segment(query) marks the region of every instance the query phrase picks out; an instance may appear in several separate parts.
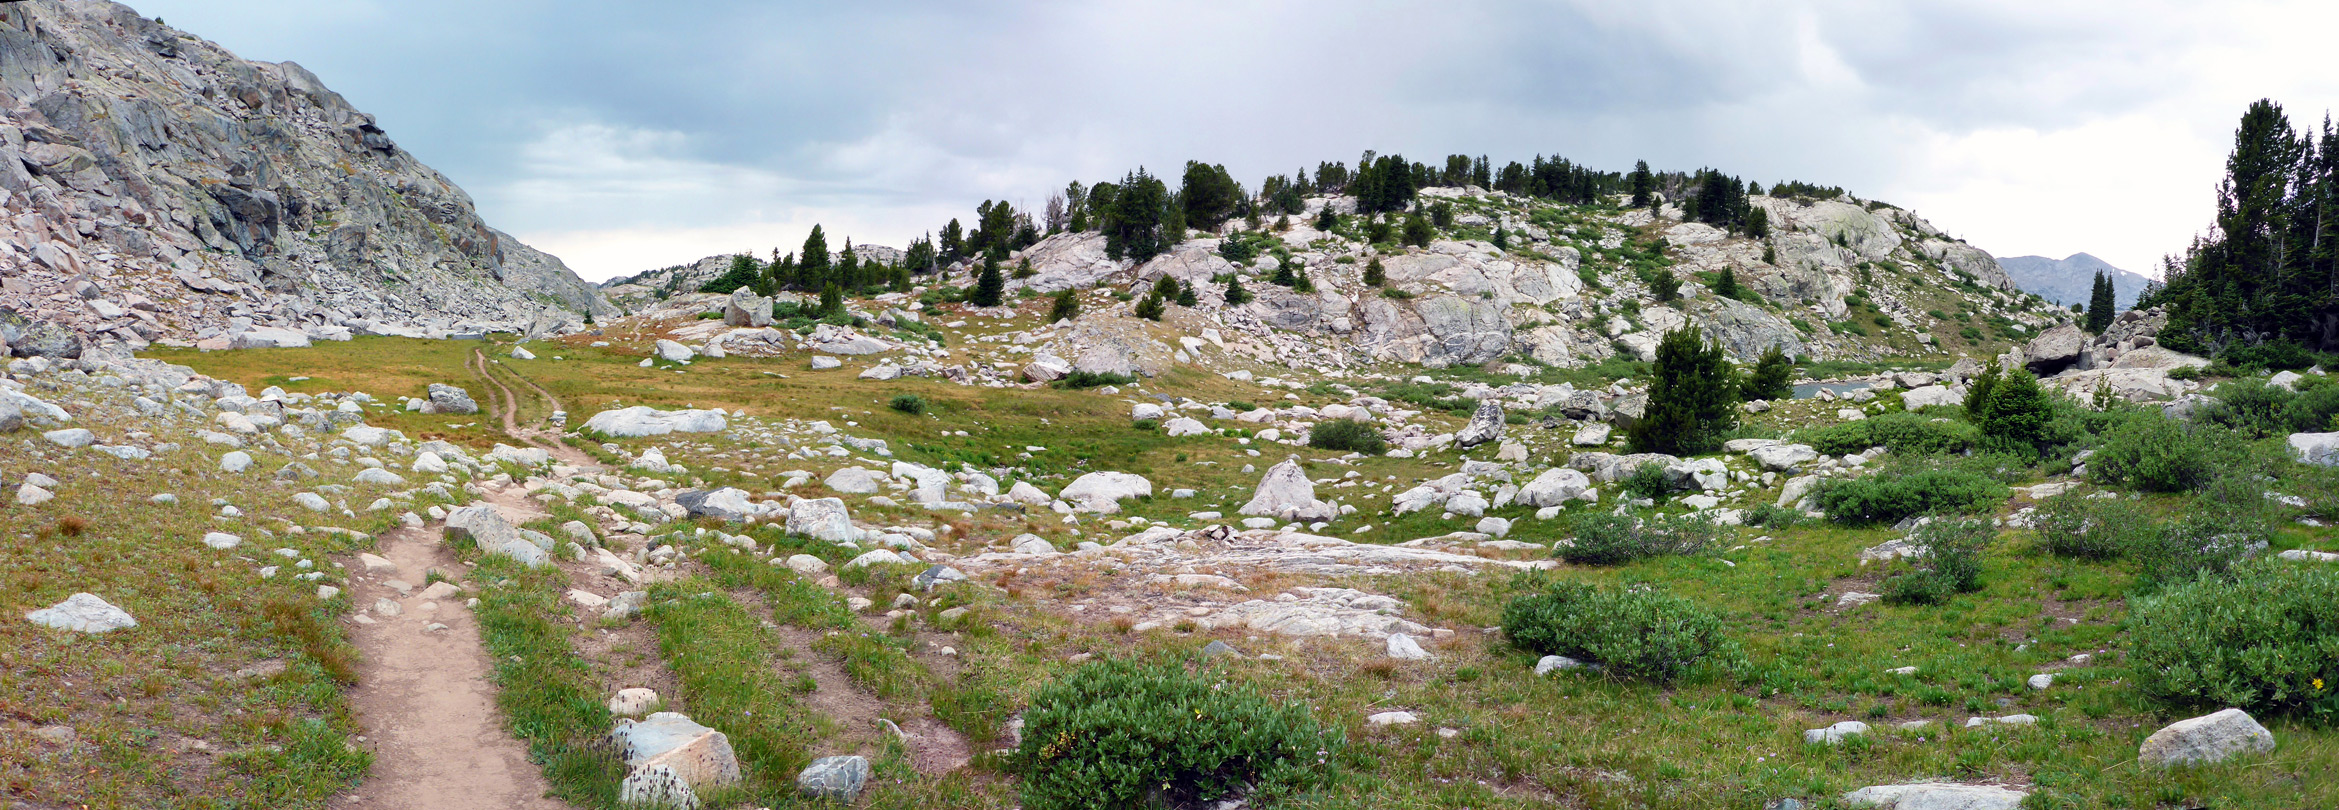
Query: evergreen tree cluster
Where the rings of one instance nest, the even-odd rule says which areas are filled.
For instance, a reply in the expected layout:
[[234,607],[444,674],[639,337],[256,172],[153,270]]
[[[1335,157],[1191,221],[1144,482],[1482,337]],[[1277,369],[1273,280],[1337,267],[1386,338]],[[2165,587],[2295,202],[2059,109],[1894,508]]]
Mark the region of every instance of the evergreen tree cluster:
[[1563,158],[1547,158],[1537,155],[1529,166],[1514,161],[1506,165],[1494,178],[1493,188],[1510,194],[1534,197],[1572,204],[1590,204],[1598,202],[1603,196],[1623,190],[1625,181],[1622,175],[1575,164]]
[[2159,341],[2175,350],[2217,354],[2273,343],[2320,351],[2339,349],[2339,218],[2339,135],[2327,114],[2320,131],[2296,132],[2279,103],[2260,99],[2243,114],[2217,195],[2217,212],[2213,230],[2164,263],[2164,284],[2146,292],[2138,307],[2166,306],[2171,318]]
[[2095,273],[2089,302],[2085,311],[2084,329],[2090,333],[2101,334],[2111,324],[2115,314],[2116,298],[2112,280],[2100,270]]
[[1693,455],[1719,448],[1724,434],[1735,428],[1741,387],[1721,345],[1707,342],[1698,326],[1689,326],[1666,333],[1657,349],[1644,416],[1629,430],[1633,452]]
[[[1358,171],[1349,191],[1357,200],[1357,213],[1372,214],[1402,211],[1413,201],[1419,189],[1425,185],[1417,182],[1415,168],[1398,155],[1376,156],[1368,150],[1361,159]],[[1425,165],[1420,173],[1428,173]]]
[[[1686,219],[1712,225],[1732,232],[1748,232],[1756,211],[1749,198],[1760,189],[1714,169],[1701,169],[1693,178],[1691,193],[1680,201]],[[1761,219],[1764,232],[1768,230],[1767,213]]]

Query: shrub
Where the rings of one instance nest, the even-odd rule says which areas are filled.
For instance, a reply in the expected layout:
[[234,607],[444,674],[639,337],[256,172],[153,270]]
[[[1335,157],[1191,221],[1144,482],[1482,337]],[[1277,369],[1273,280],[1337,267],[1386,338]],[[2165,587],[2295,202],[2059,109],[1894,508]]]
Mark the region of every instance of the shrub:
[[2295,370],[2308,368],[2317,362],[2317,357],[2297,344],[2287,340],[2274,340],[2251,346],[2235,346],[2227,348],[2216,358],[2237,368],[2255,370]]
[[1237,237],[1233,237],[1222,241],[1218,249],[1219,254],[1228,261],[1239,266],[1251,263],[1258,254],[1257,245],[1249,240]]
[[1225,404],[1229,410],[1238,413],[1243,413],[1258,409],[1256,405],[1247,401],[1241,400],[1231,400]]
[[1250,302],[1255,297],[1242,286],[1240,275],[1229,277],[1224,295],[1224,301],[1229,306],[1239,306]]
[[1968,418],[1980,431],[1987,445],[2001,449],[2024,449],[2035,452],[2047,443],[2050,434],[2048,427],[2055,417],[2054,397],[2029,372],[2018,369],[2002,372],[1993,368],[1979,376],[1970,388],[1965,403]]
[[1132,422],[1132,429],[1142,432],[1148,432],[1157,430],[1161,427],[1159,420],[1153,419],[1137,419]]
[[1098,373],[1076,370],[1054,382],[1054,387],[1065,389],[1081,389],[1115,385],[1124,385],[1136,381],[1133,377],[1115,373]]
[[1777,530],[1784,530],[1792,528],[1804,520],[1805,516],[1801,511],[1768,503],[1763,503],[1745,511],[1741,521],[1746,525]]
[[1054,297],[1048,317],[1047,322],[1051,323],[1076,319],[1080,311],[1080,305],[1075,289],[1068,288],[1061,291]]
[[1380,294],[1382,297],[1393,300],[1409,300],[1414,297],[1412,293],[1398,288],[1383,288]]
[[1369,424],[1347,419],[1333,419],[1317,423],[1310,431],[1308,443],[1310,447],[1318,449],[1361,453],[1367,455],[1378,455],[1387,451],[1387,443],[1383,436]]
[[1314,785],[1329,775],[1331,761],[1346,747],[1342,733],[1318,724],[1304,705],[1269,698],[1242,684],[1195,676],[1176,663],[1147,664],[1123,660],[1092,661],[1033,694],[1020,747],[1011,756],[1012,767],[1023,775],[1022,804],[1035,810],[1196,806],[1248,788],[1252,797],[1271,798]]
[[1166,307],[1161,298],[1149,294],[1134,305],[1133,314],[1137,317],[1157,321],[1161,320],[1166,312]]
[[2241,707],[2253,712],[2292,711],[2314,715],[2326,723],[2339,718],[2339,624],[2332,617],[2332,605],[2339,605],[2339,567],[2297,564],[2268,560],[2239,567],[2230,579],[2205,577],[2173,585],[2157,595],[2134,601],[2129,626],[2128,646],[2137,685],[2146,695],[2175,704],[2203,707]]
[[1626,493],[1638,498],[1659,501],[1667,497],[1671,488],[1670,482],[1663,465],[1652,462],[1642,464],[1620,482],[1620,486]]
[[2040,545],[2056,555],[2096,560],[2106,560],[2121,557],[2149,542],[2155,527],[2152,517],[2135,505],[2116,498],[2085,498],[2074,495],[2063,495],[2047,499],[2039,505],[2031,518],[2031,526]]
[[1995,536],[1995,530],[1990,520],[1937,520],[1925,523],[1910,534],[1909,540],[1925,550],[1914,559],[1914,570],[1893,577],[1885,582],[1882,595],[1885,601],[1896,604],[1941,604],[1957,593],[1968,593],[1980,590],[1981,556]]
[[2215,428],[2185,425],[2165,417],[2143,416],[2113,429],[2102,447],[2087,462],[2089,476],[2098,483],[2117,484],[2155,492],[2186,492],[2211,480],[2237,448],[2234,443],[2214,434]]
[[1555,553],[1570,563],[1589,565],[1616,565],[1652,557],[1703,554],[1714,548],[1720,531],[1708,516],[1701,514],[1678,516],[1651,515],[1647,517],[1593,510],[1580,516],[1574,522],[1572,544],[1560,546]]
[[1742,660],[1736,646],[1724,636],[1720,619],[1690,601],[1652,590],[1602,590],[1583,583],[1558,582],[1539,593],[1513,599],[1504,609],[1501,625],[1512,645],[1532,653],[1589,659],[1603,665],[1613,674],[1663,683],[1678,680],[1703,664],[1730,666]]
[[2206,423],[2230,429],[2253,438],[2260,438],[2285,431],[2287,424],[2285,413],[2295,395],[2290,391],[2269,385],[2262,379],[2242,379],[2220,385],[2216,393],[2217,402],[2201,411],[2199,419]]
[[1813,494],[1813,500],[1832,520],[1844,523],[1893,523],[1917,515],[1982,512],[2005,500],[2010,494],[2006,486],[1981,473],[1959,469],[1922,469],[1904,474],[1880,474],[1865,478],[1824,482]]
[[2324,384],[2303,390],[2283,406],[2282,417],[2291,432],[2325,432],[2333,429],[2335,416],[2339,416],[2339,384]]
[[915,415],[923,413],[926,408],[926,403],[919,395],[903,394],[892,398],[889,403],[889,407],[902,413]]
[[1980,430],[1968,423],[1903,412],[1886,414],[1862,420],[1797,432],[1797,438],[1822,453],[1836,455],[1859,452],[1873,446],[1884,446],[1896,455],[1909,456],[1961,452],[1977,444],[1981,437]]

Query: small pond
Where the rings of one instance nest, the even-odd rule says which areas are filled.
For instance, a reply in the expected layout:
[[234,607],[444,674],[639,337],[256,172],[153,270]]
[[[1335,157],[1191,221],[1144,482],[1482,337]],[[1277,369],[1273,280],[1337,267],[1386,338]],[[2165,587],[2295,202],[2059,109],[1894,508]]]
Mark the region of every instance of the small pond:
[[1807,399],[1815,397],[1819,391],[1825,390],[1837,397],[1844,397],[1852,392],[1871,388],[1871,383],[1863,381],[1845,381],[1841,382],[1827,382],[1800,384],[1793,387],[1793,398],[1798,399]]

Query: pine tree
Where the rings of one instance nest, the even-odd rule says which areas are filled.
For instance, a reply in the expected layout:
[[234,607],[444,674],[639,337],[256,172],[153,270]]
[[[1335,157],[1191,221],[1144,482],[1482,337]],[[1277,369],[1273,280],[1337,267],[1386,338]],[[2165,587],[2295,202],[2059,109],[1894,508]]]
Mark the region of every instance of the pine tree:
[[1177,289],[1177,280],[1166,273],[1156,279],[1149,292],[1153,297],[1167,299],[1175,297]]
[[1245,304],[1253,300],[1253,296],[1243,287],[1239,273],[1230,277],[1227,289],[1224,294],[1224,299],[1227,305],[1234,306]]
[[1339,216],[1328,201],[1319,212],[1313,224],[1315,230],[1328,233],[1334,230],[1339,225]]
[[1634,452],[1690,455],[1710,451],[1719,446],[1723,434],[1735,427],[1739,384],[1720,344],[1707,344],[1699,327],[1689,326],[1667,333],[1658,346],[1643,418],[1631,428],[1630,437]]
[[1004,295],[1004,280],[996,258],[986,256],[974,289],[968,296],[968,303],[980,307],[996,307],[1001,305]]
[[1046,322],[1052,323],[1076,319],[1079,314],[1080,306],[1075,289],[1067,288],[1056,295]]
[[1032,265],[1030,258],[1027,256],[1021,259],[1015,272],[1015,278],[1020,279],[1027,279],[1036,275],[1036,271]]
[[1291,287],[1297,283],[1297,277],[1292,262],[1280,262],[1274,274],[1270,279],[1271,283],[1282,286]]
[[1303,267],[1294,270],[1294,281],[1291,286],[1295,293],[1314,293],[1316,289]]
[[1417,212],[1408,215],[1404,227],[1404,244],[1426,247],[1434,236],[1434,230],[1430,222]]
[[1670,302],[1678,299],[1680,282],[1671,269],[1661,269],[1655,272],[1651,285],[1653,296],[1657,302]]
[[1180,306],[1191,308],[1198,304],[1198,297],[1191,283],[1181,282],[1174,300]]
[[2115,292],[2112,279],[2105,273],[2098,271],[2095,276],[2095,280],[2086,315],[2086,331],[2095,334],[2100,334],[2111,325],[2117,308]]
[[833,280],[831,273],[831,258],[822,227],[816,224],[804,243],[796,271],[797,282],[806,289],[819,289]]
[[1741,296],[1741,288],[1736,279],[1733,268],[1725,266],[1722,270],[1712,289],[1718,297],[1735,300]]
[[1508,246],[1508,240],[1507,231],[1499,224],[1492,237],[1492,243],[1497,250],[1507,250]]
[[1792,378],[1793,369],[1791,359],[1787,357],[1779,346],[1774,344],[1759,359],[1755,367],[1745,380],[1741,392],[1741,398],[1748,401],[1763,400],[1782,400],[1791,399],[1793,395]]
[[1374,287],[1382,287],[1385,283],[1385,268],[1376,254],[1369,259],[1363,274],[1363,284]]
[[1161,320],[1167,310],[1160,297],[1149,294],[1138,301],[1134,308],[1134,314],[1138,317],[1156,321]]
[[824,318],[836,315],[840,315],[845,312],[841,287],[836,283],[831,281],[824,284],[820,296],[818,315]]
[[1654,202],[1654,179],[1646,160],[1637,161],[1628,179],[1631,192],[1630,206],[1634,208],[1649,208]]

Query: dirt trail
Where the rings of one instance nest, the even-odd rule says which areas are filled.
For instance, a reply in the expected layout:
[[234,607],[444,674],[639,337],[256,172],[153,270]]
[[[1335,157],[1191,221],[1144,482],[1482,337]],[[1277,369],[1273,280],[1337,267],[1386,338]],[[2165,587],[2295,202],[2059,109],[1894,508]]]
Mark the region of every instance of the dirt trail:
[[[362,618],[352,635],[365,660],[351,698],[376,761],[366,780],[334,805],[349,810],[566,810],[570,805],[544,796],[548,786],[537,765],[528,759],[526,745],[507,733],[495,704],[496,690],[489,678],[491,665],[463,593],[436,600],[423,598],[427,570],[462,571],[438,529],[401,528],[380,536],[378,553],[396,566],[395,570],[369,571],[356,559],[349,560],[351,594]],[[546,431],[522,431],[517,422],[517,395],[490,372],[484,352],[475,351],[469,367],[502,394],[494,403],[507,435],[546,448],[565,464],[592,468],[594,460]],[[544,516],[543,508],[516,487],[489,489],[484,500],[515,525]],[[560,407],[553,395],[506,368],[515,377]],[[378,609],[385,602],[396,605],[395,612]]]
[[[381,553],[398,569],[352,577],[353,597],[372,624],[360,624],[353,635],[365,659],[352,700],[376,760],[365,782],[334,805],[352,810],[559,810],[567,804],[543,797],[547,787],[538,767],[528,759],[526,745],[507,734],[496,706],[489,660],[481,645],[477,624],[461,593],[436,601],[424,599],[422,580],[427,569],[460,570],[437,530],[401,529],[380,536]],[[398,605],[396,616],[377,610],[377,599]]]
[[501,363],[488,358],[482,349],[475,349],[466,367],[501,393],[494,406],[506,434],[549,451],[564,464],[575,466],[589,466],[595,463],[589,455],[560,441],[556,432],[549,430],[523,430],[518,423],[518,396],[490,370],[490,365],[535,391],[547,401],[551,412],[565,412],[565,407],[551,392]]

